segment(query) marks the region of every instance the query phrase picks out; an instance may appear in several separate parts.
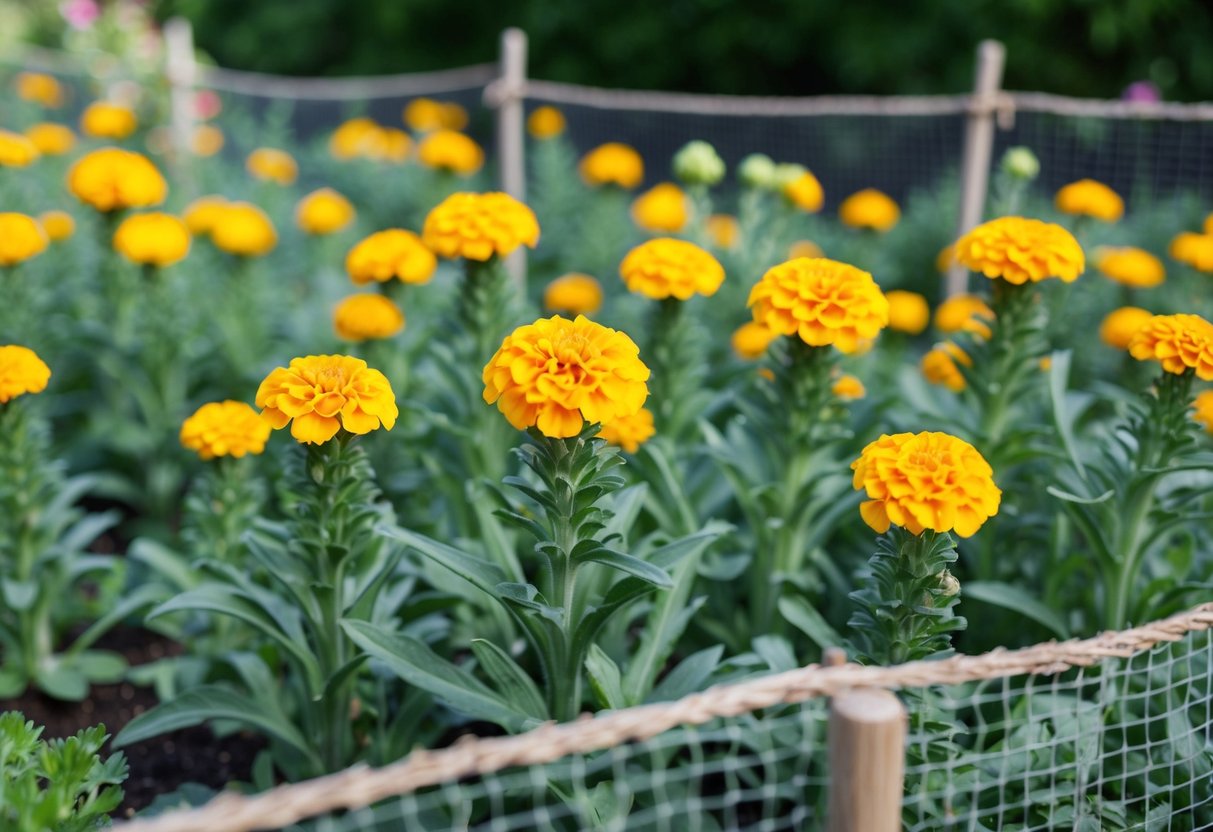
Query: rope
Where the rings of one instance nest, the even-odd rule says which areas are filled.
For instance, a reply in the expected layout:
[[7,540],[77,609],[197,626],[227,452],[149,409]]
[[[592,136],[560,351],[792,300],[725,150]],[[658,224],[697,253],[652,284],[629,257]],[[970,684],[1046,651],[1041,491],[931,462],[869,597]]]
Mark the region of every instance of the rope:
[[1143,102],[1070,98],[1046,93],[1013,92],[1005,94],[1017,111],[1055,114],[1064,116],[1120,119],[1190,121],[1213,121],[1213,102],[1193,103]]
[[488,63],[441,71],[412,73],[391,76],[334,78],[297,78],[234,70],[202,65],[198,66],[198,86],[252,96],[288,98],[299,100],[345,100],[428,95],[483,86],[497,76],[497,64]]
[[356,809],[429,786],[513,767],[546,764],[572,754],[584,754],[655,736],[680,725],[696,725],[769,707],[835,695],[856,686],[895,689],[954,684],[1029,674],[1056,674],[1075,667],[1088,667],[1108,658],[1128,658],[1161,643],[1180,641],[1187,633],[1213,628],[1212,602],[1156,622],[1120,632],[1105,633],[1089,639],[1045,643],[1017,650],[998,649],[978,656],[957,656],[937,661],[919,661],[892,667],[867,667],[851,664],[826,667],[815,665],[704,691],[673,702],[636,707],[562,724],[549,723],[522,735],[481,739],[466,737],[451,747],[436,751],[418,750],[396,763],[375,770],[359,765],[336,774],[278,788],[249,798],[231,793],[218,796],[203,807],[118,825],[119,832],[244,832],[277,828],[340,809]]

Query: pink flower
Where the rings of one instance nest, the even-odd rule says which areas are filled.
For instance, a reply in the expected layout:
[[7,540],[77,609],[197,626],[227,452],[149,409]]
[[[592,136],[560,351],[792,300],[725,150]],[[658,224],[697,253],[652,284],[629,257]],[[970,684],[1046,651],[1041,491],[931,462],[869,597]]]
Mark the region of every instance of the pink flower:
[[1127,87],[1122,94],[1122,100],[1141,103],[1156,103],[1161,101],[1161,93],[1157,86],[1152,82],[1143,80],[1134,82]]
[[76,30],[84,30],[90,28],[100,15],[101,11],[95,0],[67,0],[60,5],[60,11],[65,20]]

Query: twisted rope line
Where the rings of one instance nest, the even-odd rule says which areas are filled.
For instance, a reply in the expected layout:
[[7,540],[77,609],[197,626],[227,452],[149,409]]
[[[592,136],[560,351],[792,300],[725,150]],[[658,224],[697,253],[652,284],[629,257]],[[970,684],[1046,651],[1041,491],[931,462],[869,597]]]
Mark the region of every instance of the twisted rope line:
[[1090,639],[1049,642],[1017,650],[998,649],[978,656],[957,656],[937,661],[918,661],[892,667],[867,667],[851,664],[828,667],[814,665],[689,695],[678,701],[636,707],[562,724],[550,723],[518,736],[478,739],[466,736],[449,748],[433,751],[417,750],[399,762],[375,770],[360,764],[336,774],[282,787],[255,796],[219,795],[203,807],[118,825],[119,832],[241,832],[277,828],[335,810],[356,809],[429,786],[475,775],[486,775],[510,767],[546,764],[572,754],[582,754],[650,738],[680,725],[699,725],[719,717],[730,717],[781,704],[792,704],[858,687],[895,689],[954,684],[1030,674],[1054,675],[1071,668],[1092,666],[1108,658],[1127,658],[1162,643],[1180,641],[1186,634],[1213,628],[1213,602],[1130,630],[1104,633]]
[[338,78],[297,78],[234,70],[202,65],[198,66],[198,86],[253,96],[287,98],[301,100],[349,100],[427,95],[483,86],[497,76],[497,64],[488,63],[447,70],[413,73],[390,76],[373,76]]

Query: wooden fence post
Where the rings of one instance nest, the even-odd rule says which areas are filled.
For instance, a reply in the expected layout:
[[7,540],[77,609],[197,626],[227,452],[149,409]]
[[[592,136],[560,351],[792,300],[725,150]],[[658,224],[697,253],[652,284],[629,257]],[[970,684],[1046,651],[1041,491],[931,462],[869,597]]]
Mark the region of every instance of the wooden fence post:
[[192,25],[186,18],[173,17],[164,24],[164,36],[167,80],[170,85],[170,117],[173,154],[174,161],[181,169],[185,168],[191,152],[196,109],[195,90],[197,76]]
[[[996,40],[984,40],[978,45],[974,92],[967,120],[961,176],[961,192],[956,239],[981,222],[986,200],[994,137],[995,117],[1005,62],[1005,46]],[[946,281],[946,295],[950,297],[966,292],[969,272],[964,266],[954,263],[949,268]]]
[[903,826],[901,820],[905,770],[905,746],[907,730],[907,712],[900,700],[888,690],[863,688],[846,691],[834,697],[831,702],[828,729],[828,747],[830,779],[827,832],[899,832]]
[[[509,28],[502,33],[500,62],[501,76],[500,98],[497,109],[497,140],[499,175],[502,190],[520,201],[526,202],[526,174],[524,154],[525,142],[524,106],[527,71],[527,36],[520,28]],[[521,290],[525,291],[526,277],[526,251],[520,247],[506,262],[508,271]]]

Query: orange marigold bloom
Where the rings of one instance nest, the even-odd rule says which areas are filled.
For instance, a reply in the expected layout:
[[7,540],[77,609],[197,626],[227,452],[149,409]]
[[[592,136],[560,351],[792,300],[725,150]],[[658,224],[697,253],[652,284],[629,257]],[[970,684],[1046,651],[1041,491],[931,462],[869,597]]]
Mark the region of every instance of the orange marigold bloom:
[[372,234],[355,245],[347,255],[345,264],[347,272],[354,283],[360,285],[374,281],[385,282],[394,278],[408,284],[423,284],[430,281],[436,268],[437,260],[433,253],[414,232],[401,229],[389,229]]
[[821,209],[824,202],[824,192],[820,183],[812,173],[805,171],[783,185],[782,194],[793,206],[805,212],[815,213]]
[[53,210],[45,212],[39,216],[38,220],[50,241],[57,242],[70,238],[75,231],[75,219],[65,211]]
[[0,212],[0,267],[12,266],[32,258],[43,252],[47,248],[48,240],[47,234],[35,219],[25,214],[14,212]]
[[276,430],[292,422],[291,434],[297,441],[307,444],[321,444],[330,440],[342,429],[354,434],[365,434],[382,427],[390,431],[398,418],[398,408],[388,378],[361,359],[342,355],[318,355],[292,359],[288,367],[274,369],[260,385],[255,400],[263,418]]
[[188,204],[183,213],[183,219],[191,234],[198,236],[211,233],[221,214],[231,204],[225,197],[217,195],[202,196]]
[[869,499],[860,505],[861,518],[877,533],[884,533],[894,524],[916,535],[928,530],[940,533],[953,531],[962,538],[972,537],[990,517],[998,513],[1002,491],[994,484],[992,467],[972,445],[956,437],[940,432],[885,434],[864,448],[859,458],[852,464],[854,489],[864,491]]
[[157,212],[129,216],[124,219],[116,230],[113,239],[114,249],[132,262],[146,266],[164,267],[174,264],[185,258],[190,250],[191,235],[184,222],[173,215]]
[[16,345],[0,346],[0,404],[5,404],[17,397],[26,394],[35,394],[44,391],[51,375],[50,369],[32,349]]
[[1207,432],[1213,435],[1213,390],[1208,390],[1199,394],[1192,403],[1192,407],[1195,411],[1193,418],[1204,427]]
[[937,271],[941,273],[947,272],[956,261],[955,254],[955,247],[952,245],[948,245],[941,250],[936,257],[935,264]]
[[861,380],[855,376],[850,374],[843,374],[835,380],[832,386],[832,391],[834,395],[843,400],[854,400],[863,398],[866,394],[866,389]]
[[79,159],[71,168],[68,175],[68,187],[79,200],[102,212],[157,205],[167,196],[167,183],[153,164],[144,155],[115,148],[103,148],[91,152]]
[[417,153],[418,162],[427,167],[447,171],[462,176],[469,176],[480,170],[484,161],[484,153],[478,144],[468,136],[453,130],[443,129],[429,134],[422,138],[418,146]]
[[956,393],[963,391],[967,385],[966,379],[957,365],[972,366],[972,358],[953,342],[946,341],[926,353],[921,360],[920,368],[926,380],[932,384],[944,386]]
[[403,121],[411,129],[417,132],[429,132],[442,129],[461,130],[466,127],[468,120],[466,111],[458,103],[442,102],[427,98],[418,98],[408,103],[403,112]]
[[540,140],[550,139],[563,133],[566,128],[566,118],[560,110],[551,106],[541,106],[532,111],[527,120],[527,130],[533,138]]
[[422,236],[426,245],[439,256],[450,259],[460,257],[483,262],[495,255],[505,257],[521,245],[534,248],[538,241],[540,230],[536,217],[529,207],[505,193],[495,192],[481,194],[462,192],[451,195],[429,212],[424,223]]
[[1010,283],[1020,285],[1029,281],[1036,282],[1054,277],[1072,283],[1085,269],[1084,253],[1071,233],[1059,225],[1020,217],[1004,217],[980,224],[955,243],[956,260],[967,267],[992,279],[1000,277]]
[[33,125],[24,132],[26,136],[42,155],[52,156],[63,155],[71,151],[76,141],[76,136],[70,128],[60,124],[43,122]]
[[198,453],[201,459],[208,460],[227,456],[239,458],[249,454],[257,455],[263,452],[272,428],[254,409],[244,402],[227,400],[205,404],[183,422],[179,437],[183,446]]
[[0,167],[25,167],[38,160],[41,154],[33,141],[24,135],[0,129]]
[[1116,349],[1127,349],[1134,335],[1148,322],[1154,317],[1152,312],[1138,307],[1126,306],[1112,311],[1103,320],[1099,329],[1099,336],[1105,344]]
[[591,186],[615,185],[629,191],[638,186],[644,179],[644,166],[642,157],[635,149],[623,143],[612,142],[598,146],[586,154],[580,161],[579,171],[584,181]]
[[546,287],[543,298],[544,307],[549,310],[574,315],[586,315],[595,313],[601,308],[603,300],[603,289],[596,279],[588,275],[577,273],[570,273],[555,279]]
[[391,300],[379,293],[354,295],[342,300],[334,310],[334,329],[339,338],[348,341],[357,342],[390,338],[403,330],[405,322],[402,310]]
[[755,321],[751,321],[741,325],[733,334],[731,338],[731,345],[735,353],[744,360],[757,360],[765,354],[769,346],[778,334],[763,324]]
[[856,228],[867,228],[882,232],[886,232],[896,225],[900,218],[900,208],[893,199],[879,190],[868,188],[855,193],[845,199],[839,209],[840,220],[843,224]]
[[1182,374],[1191,368],[1201,380],[1213,381],[1213,325],[1200,316],[1191,314],[1175,314],[1171,315],[1155,315],[1136,331],[1129,343],[1128,349],[1131,355],[1138,360],[1158,360],[1167,373]]
[[14,81],[18,97],[24,100],[33,102],[48,108],[56,108],[62,105],[64,100],[63,89],[58,80],[47,74],[31,72],[20,72]]
[[658,300],[673,297],[679,300],[686,300],[696,293],[709,297],[719,289],[725,277],[723,266],[708,252],[692,243],[671,238],[657,238],[634,248],[623,260],[620,267],[620,275],[630,291]]
[[930,311],[926,298],[919,293],[903,290],[893,290],[885,293],[889,306],[889,328],[916,336],[925,330],[930,320]]
[[1065,214],[1088,216],[1107,222],[1115,222],[1123,216],[1124,206],[1122,198],[1108,186],[1092,179],[1082,179],[1062,187],[1056,194],[1055,201],[1057,210]]
[[726,214],[712,214],[706,222],[707,233],[713,245],[719,249],[730,250],[736,246],[740,238],[740,226],[736,217]]
[[282,185],[289,185],[295,182],[298,175],[298,166],[294,158],[285,151],[273,148],[258,148],[248,155],[246,162],[246,170],[258,180],[275,182]]
[[1161,260],[1145,250],[1134,247],[1100,248],[1096,253],[1098,270],[1109,279],[1126,286],[1137,288],[1150,288],[1163,283],[1165,279],[1165,268]]
[[221,129],[213,125],[203,124],[194,128],[190,141],[192,153],[203,158],[213,156],[221,150],[225,143],[225,137]]
[[301,229],[312,235],[325,235],[334,233],[348,226],[355,219],[355,209],[348,199],[333,189],[325,187],[312,192],[302,198],[296,207],[296,222]]
[[365,143],[370,135],[380,129],[376,122],[370,118],[361,117],[348,120],[340,125],[331,136],[329,142],[330,154],[335,158],[342,160],[350,159],[363,155]]
[[790,260],[801,258],[822,258],[825,256],[821,248],[815,242],[808,240],[802,240],[792,243],[786,256]]
[[407,133],[400,129],[383,127],[375,129],[364,138],[361,152],[364,157],[372,161],[400,163],[407,159],[413,145],[412,139]]
[[1169,255],[1177,261],[1188,265],[1200,271],[1213,273],[1213,231],[1202,234],[1191,232],[1181,232],[1172,241],[1169,247]]
[[83,134],[96,138],[120,140],[130,136],[138,126],[136,115],[129,107],[111,102],[98,101],[91,104],[85,109],[80,118],[80,127]]
[[631,207],[631,216],[636,225],[643,230],[660,233],[677,233],[686,226],[690,213],[689,199],[681,188],[669,181],[657,185],[637,197]]
[[889,322],[889,303],[869,273],[850,265],[822,258],[800,258],[772,267],[750,291],[748,304],[752,309],[754,319],[780,335],[797,335],[810,346],[835,346],[844,353],[854,353],[865,342],[875,337]]
[[210,233],[213,243],[220,249],[231,254],[250,257],[264,255],[276,246],[278,237],[273,223],[261,209],[247,202],[230,202],[216,213]]
[[636,414],[617,418],[602,425],[599,437],[611,444],[619,447],[628,453],[635,454],[640,446],[655,434],[654,414],[646,408],[641,408]]
[[996,318],[993,311],[978,295],[960,294],[947,299],[937,307],[934,320],[936,328],[945,333],[970,332],[984,340],[988,340],[992,334],[991,329],[985,321],[992,321]]

